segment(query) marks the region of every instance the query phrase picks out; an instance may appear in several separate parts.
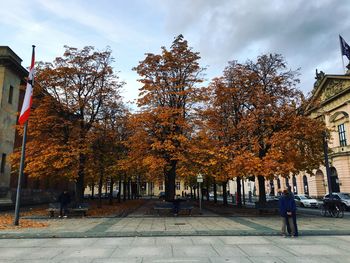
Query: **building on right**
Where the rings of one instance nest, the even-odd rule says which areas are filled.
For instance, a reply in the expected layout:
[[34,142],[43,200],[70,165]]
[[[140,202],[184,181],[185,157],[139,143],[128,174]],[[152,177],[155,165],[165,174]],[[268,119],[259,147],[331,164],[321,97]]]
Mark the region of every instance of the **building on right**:
[[[350,64],[349,69],[345,75],[329,75],[322,72],[318,73],[316,69],[316,80],[312,94],[310,107],[308,108],[309,118],[319,119],[325,122],[326,126],[330,131],[331,138],[328,144],[328,154],[330,170],[331,186],[332,192],[350,192],[350,124],[349,120],[350,108]],[[328,191],[328,186],[326,168],[323,166],[313,172],[313,174],[301,173],[288,179],[279,177],[274,180],[274,182],[278,188],[291,186],[292,191],[296,194],[305,194],[313,197],[322,198]]]

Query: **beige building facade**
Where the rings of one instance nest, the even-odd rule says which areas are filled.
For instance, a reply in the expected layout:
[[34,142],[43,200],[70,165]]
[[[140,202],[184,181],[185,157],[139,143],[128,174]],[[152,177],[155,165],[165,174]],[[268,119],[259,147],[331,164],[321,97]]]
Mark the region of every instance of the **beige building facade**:
[[[329,151],[328,152],[329,159],[331,188],[333,192],[345,192],[350,193],[350,124],[349,120],[350,108],[350,72],[344,75],[327,75],[322,72],[316,74],[316,81],[312,97],[312,101],[316,103],[316,107],[308,109],[310,118],[319,119],[325,122],[326,126],[330,131],[331,138],[328,144]],[[313,171],[313,174],[301,173],[296,176],[292,176],[288,179],[277,177],[271,182],[266,182],[267,194],[271,189],[270,183],[276,189],[290,186],[295,194],[305,194],[317,198],[321,198],[328,193],[328,184],[326,168],[323,166],[318,169]]]
[[21,66],[22,61],[8,46],[0,46],[0,198],[7,199],[9,196],[10,178],[11,170],[8,159],[10,154],[13,152],[16,133],[15,127],[17,120],[17,114],[19,106],[20,88],[24,81],[25,76],[28,74],[26,69]]

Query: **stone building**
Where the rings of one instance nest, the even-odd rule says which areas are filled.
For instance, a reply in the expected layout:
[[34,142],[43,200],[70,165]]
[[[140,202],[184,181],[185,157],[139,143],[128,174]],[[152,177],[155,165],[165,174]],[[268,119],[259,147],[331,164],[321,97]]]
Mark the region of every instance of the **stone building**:
[[[320,73],[316,72],[316,80],[314,89],[312,95],[311,101],[318,105],[308,109],[310,118],[319,119],[325,122],[326,126],[331,132],[331,139],[328,144],[329,150],[329,158],[331,185],[332,192],[350,192],[350,140],[349,142],[350,126],[349,118],[350,110],[350,70],[344,75],[331,75],[325,74],[321,71]],[[301,194],[306,194],[315,197],[322,198],[328,191],[328,186],[326,169],[323,165],[311,175],[304,173],[292,177],[288,179],[282,178],[277,178],[271,183],[276,188],[283,188],[289,185],[293,189],[294,193]],[[268,189],[270,182],[267,182]]]
[[10,199],[9,193],[11,169],[8,160],[9,155],[13,152],[16,132],[15,127],[17,120],[17,114],[19,107],[19,103],[21,91],[21,86],[23,88],[25,78],[28,74],[27,70],[21,65],[22,60],[7,46],[0,46],[0,199],[3,203]]

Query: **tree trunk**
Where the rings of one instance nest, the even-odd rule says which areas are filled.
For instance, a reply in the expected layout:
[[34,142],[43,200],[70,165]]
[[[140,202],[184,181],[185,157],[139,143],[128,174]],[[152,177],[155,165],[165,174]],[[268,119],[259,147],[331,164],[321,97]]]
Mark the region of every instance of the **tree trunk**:
[[222,183],[223,189],[223,205],[226,206],[227,206],[228,202],[227,201],[227,183],[225,182]]
[[245,191],[245,181],[246,180],[242,179],[242,187],[243,201],[243,206],[246,206],[246,202]]
[[236,201],[237,207],[241,208],[242,206],[242,201],[241,196],[242,198],[241,189],[241,177],[238,176],[236,179],[237,185],[237,193],[236,197],[237,199]]
[[119,180],[119,184],[118,197],[118,202],[121,203],[121,196],[122,184],[121,180]]
[[75,198],[78,203],[81,203],[83,199],[84,193],[84,181],[85,171],[86,155],[81,153],[79,155],[79,162],[78,173],[78,177],[76,183],[76,189]]
[[126,194],[127,182],[125,180],[127,179],[124,179],[123,184],[123,201],[126,201]]
[[92,183],[91,188],[92,189],[91,196],[92,194],[91,198],[93,199],[94,197],[94,193],[95,185],[96,184]]
[[165,200],[168,201],[173,200],[175,196],[175,185],[176,173],[176,169],[177,161],[171,161],[170,164],[170,169],[165,171]]
[[109,204],[112,205],[113,199],[113,188],[114,182],[113,178],[110,178],[110,187],[109,200]]
[[263,203],[262,204],[266,203],[266,199],[265,182],[265,178],[263,176],[259,175],[258,177],[259,191],[259,203]]
[[214,203],[217,203],[217,186],[215,180],[214,181],[213,187],[214,189],[213,188],[214,193]]
[[101,171],[99,179],[98,195],[99,200],[98,201],[98,208],[101,208],[102,204],[102,194],[103,178],[103,174]]
[[129,177],[127,184],[128,198],[129,201],[131,198],[131,181]]
[[196,192],[196,186],[193,186],[193,199],[196,200],[196,195],[197,197]]
[[200,190],[200,185],[201,184],[197,183],[197,199],[200,200],[200,192],[201,188]]
[[208,202],[209,200],[209,183],[207,179],[206,186],[206,190],[207,188],[206,194],[206,198]]
[[193,197],[193,189],[191,185],[190,187],[190,194],[191,200]]

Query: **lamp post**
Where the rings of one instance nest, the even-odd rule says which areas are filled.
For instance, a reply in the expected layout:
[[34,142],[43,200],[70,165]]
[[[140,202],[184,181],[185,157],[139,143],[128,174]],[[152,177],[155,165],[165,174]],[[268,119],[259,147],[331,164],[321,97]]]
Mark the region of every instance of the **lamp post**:
[[199,194],[199,202],[200,214],[202,214],[202,197],[201,184],[203,181],[203,176],[200,174],[198,174],[197,177],[197,183],[199,183],[199,190],[198,188]]
[[327,132],[323,131],[323,141],[324,153],[325,163],[326,171],[328,186],[329,196],[331,200],[332,198],[332,191],[330,170],[328,156],[328,145],[326,133]]

